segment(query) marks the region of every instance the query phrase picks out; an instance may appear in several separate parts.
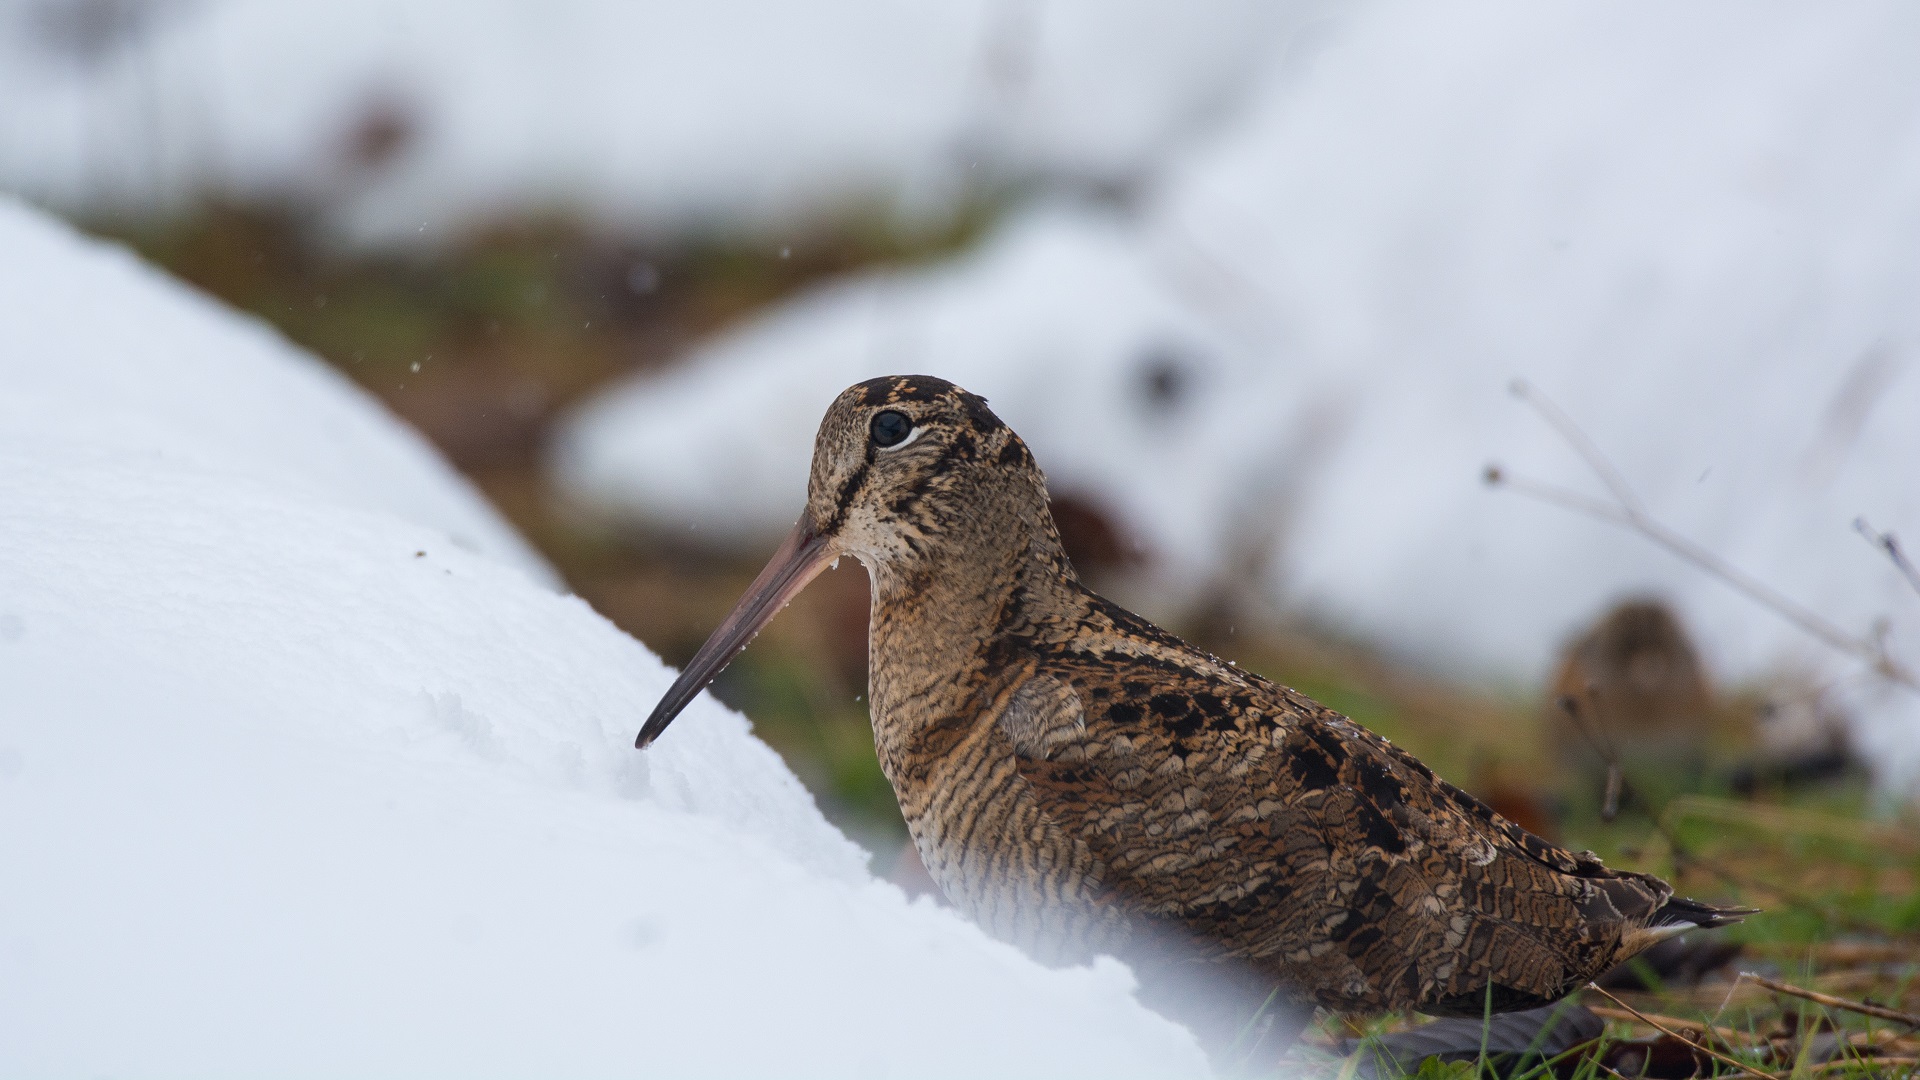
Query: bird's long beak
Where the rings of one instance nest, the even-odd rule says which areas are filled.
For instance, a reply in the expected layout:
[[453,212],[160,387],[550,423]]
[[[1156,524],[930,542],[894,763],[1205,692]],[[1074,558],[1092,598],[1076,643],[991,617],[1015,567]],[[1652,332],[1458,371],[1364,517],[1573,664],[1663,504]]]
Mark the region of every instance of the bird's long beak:
[[803,516],[728,616],[701,647],[651,713],[634,743],[640,749],[650,745],[695,696],[715,679],[769,621],[839,554],[826,538],[815,534]]

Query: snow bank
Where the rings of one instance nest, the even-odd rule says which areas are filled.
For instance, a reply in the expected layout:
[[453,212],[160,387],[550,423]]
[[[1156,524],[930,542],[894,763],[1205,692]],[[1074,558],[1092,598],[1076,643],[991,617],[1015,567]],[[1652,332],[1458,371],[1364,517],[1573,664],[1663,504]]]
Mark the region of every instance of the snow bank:
[[[1436,663],[1502,679],[1537,679],[1564,635],[1622,593],[1653,590],[1673,597],[1724,675],[1740,678],[1786,662],[1836,668],[1798,630],[1635,536],[1480,484],[1485,464],[1605,496],[1562,439],[1505,388],[1518,375],[1546,392],[1587,429],[1657,516],[1855,633],[1886,617],[1895,649],[1920,657],[1920,601],[1850,528],[1855,517],[1920,538],[1920,374],[1920,74],[1906,54],[1920,18],[1908,4],[1539,5],[1491,0],[1465,5],[1378,4],[1333,30],[1307,62],[1281,69],[1246,123],[1178,168],[1135,221],[1066,233],[1055,216],[1029,218],[959,265],[806,297],[692,358],[687,372],[621,389],[584,411],[562,445],[560,476],[584,497],[654,521],[722,520],[770,535],[792,516],[754,483],[731,499],[730,476],[788,483],[825,396],[813,388],[887,370],[935,371],[986,395],[1033,444],[1054,482],[1113,506],[1156,557],[1167,595],[1188,592],[1219,572],[1253,533],[1275,535],[1274,592],[1288,602]],[[1920,771],[1920,708],[1897,694],[1862,735],[1898,775]],[[723,393],[737,406],[727,430],[748,433],[724,453],[646,458],[640,443],[692,445],[714,428],[694,400]],[[786,389],[751,405],[740,389],[776,380]],[[1167,358],[1187,375],[1163,395]]]
[[[284,348],[103,251],[10,208],[0,243],[0,297],[41,278],[130,303],[44,326],[30,341],[47,364],[87,365],[101,378],[92,397],[18,367],[11,339],[0,395],[0,909],[0,1071],[10,1075],[1199,1075],[1205,1068],[1189,1034],[1138,1007],[1119,964],[1053,972],[868,875],[863,854],[823,820],[798,782],[737,715],[704,698],[645,756],[629,747],[635,725],[672,675],[651,654],[586,608],[390,502],[404,479],[429,495],[428,454],[392,434],[390,422]],[[345,452],[373,465],[354,498],[345,472],[301,472],[298,439],[316,417],[333,419]],[[201,391],[192,412],[157,389],[143,398],[107,384],[143,364],[154,383],[169,369]],[[97,324],[138,318],[144,336],[113,338]],[[276,420],[285,439],[240,436]],[[443,506],[471,497],[447,486]]]
[[383,512],[437,530],[453,543],[504,562],[551,586],[558,581],[546,564],[427,443],[338,373],[287,343],[270,327],[225,309],[117,248],[78,237],[70,228],[0,196],[0,424],[23,436],[26,430],[82,435],[98,451],[178,459],[351,508]]
[[412,240],[492,213],[560,205],[643,225],[790,223],[805,213],[862,199],[943,205],[986,176],[1035,174],[1108,183],[1131,177],[1237,96],[1257,64],[1313,4],[1218,0],[1180,6],[1089,0],[1033,4],[956,0],[904,5],[876,0],[662,2],[475,0],[220,0],[111,6],[62,1],[0,9],[0,182],[59,204],[145,203],[211,187],[257,193],[287,192],[340,205],[360,232]]

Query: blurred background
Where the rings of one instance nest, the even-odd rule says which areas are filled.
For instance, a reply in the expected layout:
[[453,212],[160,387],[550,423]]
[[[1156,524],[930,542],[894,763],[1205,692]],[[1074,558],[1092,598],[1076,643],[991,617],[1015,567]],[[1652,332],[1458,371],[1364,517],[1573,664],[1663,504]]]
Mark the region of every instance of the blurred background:
[[[346,374],[424,434],[524,531],[580,597],[675,665],[687,661],[800,510],[814,424],[839,388],[877,374],[926,371],[980,392],[1036,449],[1073,562],[1095,586],[1217,652],[1348,712],[1535,831],[1770,910],[1746,929],[1757,946],[1920,931],[1913,793],[1920,773],[1920,582],[1898,543],[1920,543],[1920,74],[1920,9],[1903,3],[1324,4],[1307,0],[804,0],[687,4],[637,0],[0,0],[0,186],[114,240],[272,326]],[[865,574],[850,563],[822,577],[731,667],[714,691],[749,717],[883,873],[924,889],[866,725]]]

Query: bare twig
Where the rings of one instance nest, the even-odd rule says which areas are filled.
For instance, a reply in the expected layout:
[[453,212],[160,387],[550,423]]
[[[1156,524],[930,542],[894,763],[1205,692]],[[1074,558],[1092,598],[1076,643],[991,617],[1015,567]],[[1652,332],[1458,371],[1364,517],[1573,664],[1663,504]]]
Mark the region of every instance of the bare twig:
[[1625,786],[1624,776],[1617,749],[1588,724],[1577,700],[1568,694],[1557,699],[1558,706],[1566,714],[1589,745],[1602,759],[1607,768],[1606,779],[1601,816],[1603,822],[1611,823],[1618,815]]
[[1631,1022],[1641,1020],[1682,1030],[1691,1030],[1713,1035],[1727,1045],[1738,1048],[1751,1048],[1751,1038],[1731,1028],[1654,1013],[1634,1013],[1623,1009],[1604,1006],[1588,1006],[1589,1011],[1604,1019]]
[[1909,1027],[1920,1028],[1920,1015],[1836,997],[1773,980],[1750,972],[1742,972],[1739,977],[1752,982],[1774,992],[1804,999],[1831,1008],[1854,1012],[1905,1025]]
[[1490,486],[1505,487],[1531,498],[1632,529],[1677,556],[1716,577],[1797,626],[1831,648],[1864,661],[1884,677],[1920,692],[1920,676],[1890,656],[1878,639],[1851,634],[1652,517],[1620,475],[1579,427],[1544,395],[1523,380],[1515,380],[1511,391],[1534,409],[1565,438],[1614,496],[1611,503],[1572,490],[1512,475],[1498,465],[1488,466],[1483,477]]
[[1579,701],[1571,695],[1561,695],[1555,703],[1570,720],[1588,744],[1603,761],[1610,766],[1618,763],[1618,755],[1616,748],[1589,724],[1581,710]]
[[1599,993],[1642,1022],[1683,1043],[1741,1071],[1772,1080],[1782,1080],[1778,1076],[1762,1071],[1751,1065],[1714,1050],[1694,1040],[1689,1039],[1668,1027],[1655,1021],[1646,1014],[1639,1011],[1591,981],[1587,988]]
[[1645,508],[1623,477],[1577,424],[1544,394],[1538,391],[1524,379],[1514,379],[1509,386],[1510,392],[1534,408],[1573,448],[1609,489],[1620,506],[1632,514],[1647,516]]
[[1862,516],[1855,519],[1854,526],[1867,540],[1886,554],[1916,592],[1920,592],[1920,570],[1906,556],[1895,533],[1877,533]]
[[1609,764],[1604,788],[1601,815],[1603,822],[1612,822],[1618,816],[1624,787],[1624,773],[1618,762]]

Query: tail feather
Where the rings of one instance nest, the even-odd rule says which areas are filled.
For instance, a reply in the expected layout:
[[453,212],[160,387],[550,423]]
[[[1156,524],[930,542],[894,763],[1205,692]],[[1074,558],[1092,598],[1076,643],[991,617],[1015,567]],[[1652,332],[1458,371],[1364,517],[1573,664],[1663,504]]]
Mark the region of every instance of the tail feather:
[[1746,916],[1757,914],[1760,909],[1743,907],[1715,906],[1688,898],[1676,896],[1671,898],[1655,912],[1649,922],[1649,929],[1674,928],[1676,932],[1695,928],[1710,929],[1740,923]]
[[1664,942],[1696,929],[1711,929],[1731,925],[1759,911],[1753,908],[1716,906],[1677,896],[1669,899],[1653,913],[1644,926],[1624,933],[1616,962],[1622,962]]

